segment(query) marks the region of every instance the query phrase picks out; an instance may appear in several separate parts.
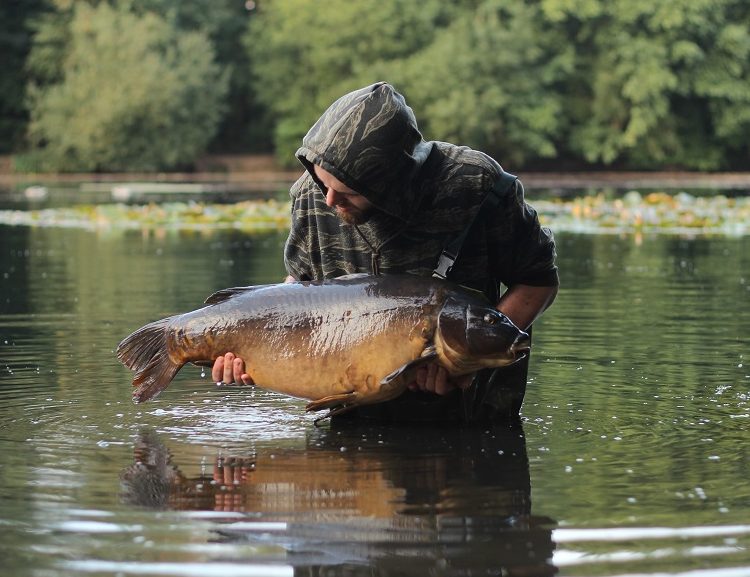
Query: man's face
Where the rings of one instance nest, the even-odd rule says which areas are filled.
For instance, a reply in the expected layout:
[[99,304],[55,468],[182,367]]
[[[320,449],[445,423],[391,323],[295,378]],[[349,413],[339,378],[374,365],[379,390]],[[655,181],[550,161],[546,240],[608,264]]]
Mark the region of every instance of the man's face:
[[337,214],[341,219],[350,224],[361,224],[367,221],[374,207],[368,200],[348,187],[327,171],[317,165],[314,165],[315,174],[319,181],[323,184],[326,200],[326,204],[330,207],[336,209]]

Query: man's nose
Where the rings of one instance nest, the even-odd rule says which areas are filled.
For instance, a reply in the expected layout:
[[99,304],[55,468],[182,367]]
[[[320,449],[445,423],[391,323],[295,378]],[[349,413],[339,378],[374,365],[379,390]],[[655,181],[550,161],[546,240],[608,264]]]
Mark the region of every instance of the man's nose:
[[336,206],[340,201],[340,197],[336,190],[332,189],[333,188],[328,188],[326,192],[326,202],[327,206],[332,207]]

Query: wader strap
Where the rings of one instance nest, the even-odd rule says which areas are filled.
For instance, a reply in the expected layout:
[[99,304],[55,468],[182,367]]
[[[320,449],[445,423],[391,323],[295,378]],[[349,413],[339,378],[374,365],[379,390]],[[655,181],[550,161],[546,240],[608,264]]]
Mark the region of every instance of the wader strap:
[[439,258],[437,266],[432,276],[436,278],[445,279],[449,277],[455,262],[459,257],[463,244],[478,221],[486,214],[490,214],[494,208],[499,204],[500,199],[517,181],[518,177],[512,174],[506,172],[502,172],[501,176],[496,182],[491,191],[486,195],[481,204],[474,217],[466,228],[455,238],[445,246]]

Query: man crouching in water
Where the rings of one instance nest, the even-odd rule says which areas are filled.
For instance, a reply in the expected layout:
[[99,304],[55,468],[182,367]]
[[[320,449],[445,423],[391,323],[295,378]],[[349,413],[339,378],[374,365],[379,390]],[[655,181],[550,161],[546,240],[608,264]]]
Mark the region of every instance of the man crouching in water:
[[[391,85],[380,82],[343,95],[326,110],[305,137],[296,155],[307,171],[290,189],[293,202],[291,228],[283,253],[289,281],[329,279],[352,273],[436,275],[481,291],[520,328],[528,331],[536,318],[554,301],[559,284],[553,235],[539,224],[536,211],[525,202],[522,184],[486,154],[463,146],[423,139],[411,109]],[[517,418],[525,392],[528,358],[507,368],[486,370],[452,381],[437,363],[422,368],[406,394],[392,401],[357,409],[347,417],[393,420],[454,420],[478,422]],[[215,382],[252,384],[242,359],[229,352],[215,360],[211,374]]]

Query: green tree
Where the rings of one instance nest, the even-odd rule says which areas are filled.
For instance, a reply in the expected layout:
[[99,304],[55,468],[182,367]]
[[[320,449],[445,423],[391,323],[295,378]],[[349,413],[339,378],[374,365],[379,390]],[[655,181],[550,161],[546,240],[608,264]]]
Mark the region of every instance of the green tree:
[[545,18],[567,29],[570,43],[576,47],[576,73],[569,77],[567,103],[572,129],[568,137],[568,148],[589,162],[616,163],[639,167],[679,166],[702,169],[726,168],[732,155],[748,154],[746,134],[750,133],[750,93],[748,79],[750,68],[750,6],[740,0],[671,0],[665,3],[646,0],[615,0],[608,2],[593,0],[541,0]]
[[259,95],[276,117],[276,147],[282,159],[289,160],[303,135],[320,113],[335,98],[353,88],[381,79],[391,81],[406,95],[427,138],[457,142],[482,149],[512,163],[556,155],[556,139],[564,132],[565,118],[559,89],[574,64],[574,53],[561,33],[544,26],[538,4],[492,0],[458,3],[418,3],[390,0],[368,3],[353,3],[342,0],[314,4],[301,0],[264,4],[264,9],[250,28],[247,44],[257,63],[255,70]]
[[390,75],[405,91],[420,120],[423,130],[430,138],[460,143],[484,150],[513,165],[541,158],[557,156],[557,140],[563,135],[565,120],[561,89],[574,64],[574,53],[561,33],[546,26],[535,3],[508,2],[501,0],[485,0],[473,8],[464,10],[451,21],[450,25],[439,31],[428,46],[391,69]]
[[271,111],[276,127],[275,141],[281,158],[289,159],[301,136],[330,101],[353,87],[381,79],[392,81],[408,97],[428,138],[451,140],[483,149],[514,165],[536,163],[545,158],[575,160],[579,166],[587,164],[639,168],[675,167],[711,169],[747,166],[750,125],[750,5],[741,0],[611,0],[526,0],[468,0],[458,3],[415,3],[398,0],[367,2],[289,0],[261,3],[262,10],[251,26],[246,41],[253,59],[259,98]]
[[[30,91],[32,116],[29,133],[42,169],[67,171],[158,170],[190,165],[205,148],[215,133],[223,114],[228,81],[214,61],[213,47],[204,33],[180,31],[163,18],[151,12],[136,15],[127,4],[112,6],[104,2],[94,6],[79,1],[73,7],[70,16],[69,41],[63,42],[62,81],[35,85]],[[55,77],[53,66],[39,77],[47,79]],[[55,36],[60,27],[47,28],[50,36]],[[37,55],[31,63],[47,61]],[[43,24],[39,34],[45,36]]]
[[4,0],[0,5],[0,53],[2,57],[2,68],[0,72],[0,152],[5,153],[10,152],[21,144],[28,119],[28,113],[25,103],[25,88],[26,84],[25,63],[32,41],[31,21],[46,8],[44,0]]
[[306,0],[286,0],[282,2],[261,2],[258,15],[251,21],[245,41],[252,62],[258,99],[268,108],[275,126],[274,141],[279,159],[290,163],[301,138],[320,114],[335,98],[362,85],[384,79],[405,58],[426,46],[460,9],[453,4],[435,0],[416,2],[409,0],[391,0],[356,2],[348,0],[328,0],[324,2],[310,2]]
[[[9,0],[0,7],[0,44],[5,58],[0,80],[0,147],[17,146],[19,131],[32,109],[31,139],[43,167],[70,170],[154,169],[189,165],[202,151],[256,151],[270,148],[270,132],[279,158],[290,163],[301,138],[328,103],[351,89],[380,80],[392,81],[407,97],[427,138],[452,141],[488,151],[513,170],[545,161],[631,168],[673,167],[699,169],[747,168],[750,157],[750,4],[742,0],[526,0],[464,0],[460,2],[396,0],[259,1],[257,10],[241,0]],[[48,2],[58,9],[40,18],[25,69],[32,80],[26,106],[23,101],[23,59],[31,35],[23,31]]]
[[143,0],[131,0],[136,13],[154,12],[164,17],[177,29],[184,31],[198,31],[207,35],[214,49],[216,62],[229,77],[225,114],[210,148],[217,151],[227,151],[268,150],[272,147],[271,130],[265,108],[257,101],[251,76],[249,56],[243,45],[243,37],[250,21],[255,15],[253,4],[239,0]]

